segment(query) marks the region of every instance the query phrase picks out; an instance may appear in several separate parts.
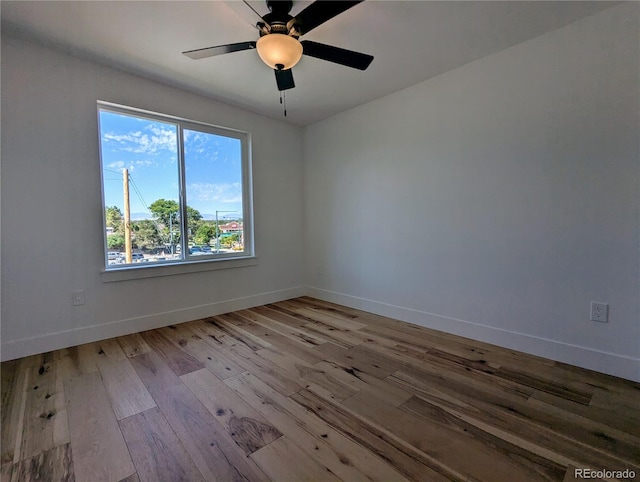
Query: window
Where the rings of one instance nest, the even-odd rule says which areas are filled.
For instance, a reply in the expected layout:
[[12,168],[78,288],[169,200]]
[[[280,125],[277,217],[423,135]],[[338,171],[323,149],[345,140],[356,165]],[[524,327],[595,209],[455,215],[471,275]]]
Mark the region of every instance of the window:
[[105,237],[104,258],[107,270],[249,257],[253,255],[248,134],[187,120],[99,102],[98,107],[103,200],[103,219]]

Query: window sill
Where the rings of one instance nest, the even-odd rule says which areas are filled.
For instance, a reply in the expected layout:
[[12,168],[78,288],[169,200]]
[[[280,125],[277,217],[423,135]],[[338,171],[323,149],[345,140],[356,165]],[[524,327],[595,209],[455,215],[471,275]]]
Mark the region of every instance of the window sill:
[[186,261],[169,264],[165,264],[137,266],[128,266],[120,268],[104,269],[101,272],[102,281],[106,283],[150,278],[166,276],[171,276],[201,272],[245,267],[257,265],[257,259],[254,255],[249,257],[220,259],[196,261]]

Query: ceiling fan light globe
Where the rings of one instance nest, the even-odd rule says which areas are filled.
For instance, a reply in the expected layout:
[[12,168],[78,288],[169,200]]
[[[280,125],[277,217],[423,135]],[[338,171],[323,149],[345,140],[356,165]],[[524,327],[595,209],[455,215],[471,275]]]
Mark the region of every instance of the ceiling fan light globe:
[[293,37],[282,34],[272,33],[261,37],[257,42],[256,47],[260,57],[270,68],[277,69],[279,65],[282,70],[290,69],[298,63],[302,56],[303,48],[300,42]]

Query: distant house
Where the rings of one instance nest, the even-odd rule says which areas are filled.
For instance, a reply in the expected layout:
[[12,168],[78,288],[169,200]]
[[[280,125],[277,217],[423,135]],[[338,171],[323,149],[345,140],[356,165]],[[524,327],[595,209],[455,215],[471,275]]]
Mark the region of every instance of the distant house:
[[230,233],[241,232],[243,229],[243,223],[241,222],[233,221],[228,223],[219,225],[219,229],[221,233]]

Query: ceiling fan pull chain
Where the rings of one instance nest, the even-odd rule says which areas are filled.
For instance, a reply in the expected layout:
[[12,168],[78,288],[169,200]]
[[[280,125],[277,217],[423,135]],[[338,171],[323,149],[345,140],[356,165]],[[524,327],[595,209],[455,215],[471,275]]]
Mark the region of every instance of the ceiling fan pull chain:
[[284,117],[288,116],[287,115],[286,104],[286,91],[282,93],[284,101],[283,103],[284,111]]

